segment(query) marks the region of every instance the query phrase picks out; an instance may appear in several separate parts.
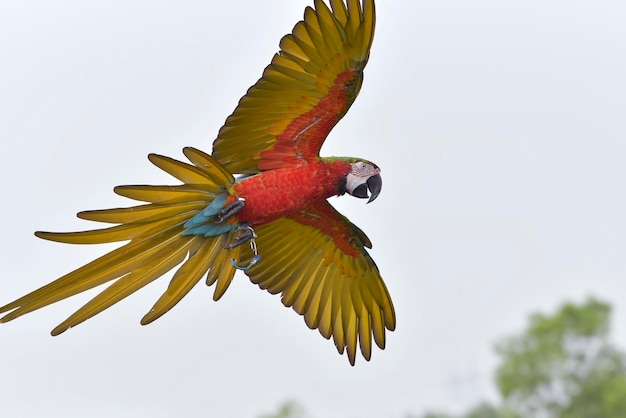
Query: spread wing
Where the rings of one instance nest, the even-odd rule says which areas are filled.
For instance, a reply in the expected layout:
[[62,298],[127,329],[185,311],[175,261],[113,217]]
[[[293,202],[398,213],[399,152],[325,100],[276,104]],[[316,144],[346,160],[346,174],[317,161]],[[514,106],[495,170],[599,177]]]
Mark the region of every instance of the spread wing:
[[307,325],[312,329],[317,328],[326,339],[332,336],[339,353],[347,352],[350,363],[354,366],[357,342],[365,359],[369,360],[371,355],[372,337],[381,350],[385,345],[385,329],[392,331],[395,327],[395,314],[391,299],[376,265],[365,249],[372,245],[364,233],[336,210],[326,201],[320,201],[300,213],[254,228],[258,234],[257,245],[263,260],[246,271],[252,282],[273,294],[282,293],[282,303],[304,316]]
[[315,0],[315,8],[306,7],[304,19],[296,24],[291,34],[286,35],[280,42],[280,50],[265,69],[260,80],[248,90],[233,113],[227,119],[214,142],[212,155],[232,173],[249,174],[301,163],[317,156],[326,137],[335,124],[344,116],[359,92],[374,33],[375,13],[373,0],[346,0],[330,0],[331,9],[321,0]]

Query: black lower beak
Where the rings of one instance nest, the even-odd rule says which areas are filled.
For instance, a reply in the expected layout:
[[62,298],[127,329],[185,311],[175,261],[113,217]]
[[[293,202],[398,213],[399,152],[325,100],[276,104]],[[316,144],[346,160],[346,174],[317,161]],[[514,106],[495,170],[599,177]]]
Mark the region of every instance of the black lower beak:
[[376,199],[380,193],[382,188],[382,180],[380,174],[376,174],[376,175],[369,177],[367,181],[367,186],[371,194],[367,203],[369,203]]

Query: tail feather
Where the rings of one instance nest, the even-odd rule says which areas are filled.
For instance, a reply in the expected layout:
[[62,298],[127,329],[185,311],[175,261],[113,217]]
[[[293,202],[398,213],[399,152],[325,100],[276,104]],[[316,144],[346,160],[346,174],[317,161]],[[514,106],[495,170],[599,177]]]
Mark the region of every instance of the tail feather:
[[220,192],[221,187],[213,185],[180,185],[170,186],[164,185],[160,186],[148,185],[128,185],[124,186],[117,186],[113,189],[118,195],[139,201],[161,204],[187,203],[189,202],[210,200],[214,196]]
[[175,231],[164,231],[156,236],[142,240],[133,241],[100,257],[93,261],[32,292],[1,308],[0,312],[13,311],[1,318],[0,322],[6,322],[40,308],[88,290],[125,275],[144,264],[150,264],[153,256],[179,234]]
[[38,231],[34,234],[40,238],[58,242],[74,244],[92,244],[118,242],[127,240],[140,239],[149,236],[157,235],[163,230],[179,224],[182,231],[182,223],[190,216],[187,212],[170,218],[148,223],[128,224],[119,225],[107,228],[75,232],[65,232],[61,233]]
[[207,182],[206,171],[192,165],[173,159],[173,158],[156,154],[149,154],[148,159],[155,165],[174,177],[186,184],[203,184]]
[[198,168],[203,169],[204,173],[214,181],[217,185],[228,184],[232,184],[235,180],[232,174],[223,166],[212,157],[200,150],[190,147],[185,147],[183,150],[184,155]]
[[214,266],[210,270],[206,280],[208,286],[216,282],[216,285],[214,290],[213,299],[215,301],[219,300],[223,295],[229,286],[235,274],[235,270],[231,264],[231,260],[239,260],[242,247],[235,247],[228,252],[224,251],[221,252],[217,255]]
[[[214,261],[218,253],[222,250],[220,238],[216,237],[210,241],[199,246],[196,251],[190,249],[190,256],[174,275],[166,291],[161,296],[147,314],[141,319],[141,324],[145,325],[157,319],[168,311],[180,301],[199,281],[207,272]],[[199,235],[194,237],[196,242],[202,241]]]
[[216,284],[213,299],[218,300],[227,289],[236,271],[231,264],[231,258],[238,259],[242,251],[239,247],[227,250],[223,247],[232,239],[230,230],[218,236],[184,235],[185,223],[207,207],[216,197],[228,190],[234,182],[234,177],[209,155],[192,148],[185,148],[184,152],[193,165],[155,154],[149,156],[150,161],[186,184],[175,186],[120,186],[115,188],[116,193],[148,204],[131,207],[79,212],[78,216],[83,219],[118,224],[107,228],[69,233],[35,232],[38,237],[59,242],[83,244],[130,241],[124,245],[40,288],[0,308],[0,313],[7,312],[0,322],[7,322],[20,316],[111,281],[111,284],[53,330],[52,334],[57,335],[99,313],[180,265],[167,289],[141,321],[142,325],[150,323],[171,309],[207,273],[207,285]]
[[130,273],[121,277],[92,299],[59,325],[53,329],[52,335],[57,335],[99,313],[155,280],[175,267],[183,261],[192,242],[190,239],[184,245],[174,241],[159,251],[151,258],[149,263],[145,263],[131,271]]
[[77,216],[82,219],[107,223],[122,224],[126,224],[138,222],[153,222],[158,220],[165,219],[181,214],[200,211],[206,206],[206,199],[201,201],[167,204],[158,206],[149,204],[124,208],[120,208],[100,210],[95,210],[79,212]]

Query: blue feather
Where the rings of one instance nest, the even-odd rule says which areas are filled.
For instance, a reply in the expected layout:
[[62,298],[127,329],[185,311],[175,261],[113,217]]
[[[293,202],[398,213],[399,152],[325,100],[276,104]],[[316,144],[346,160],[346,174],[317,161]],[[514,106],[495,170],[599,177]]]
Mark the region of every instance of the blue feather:
[[204,209],[198,213],[184,224],[184,228],[190,228],[207,223],[214,216],[223,208],[226,202],[227,198],[227,194],[220,194]]
[[183,236],[196,235],[203,235],[206,237],[217,236],[234,230],[239,224],[236,222],[231,224],[225,223],[216,223],[214,218],[221,209],[224,208],[228,195],[226,194],[220,194],[204,209],[187,221],[184,225],[185,229],[182,234]]

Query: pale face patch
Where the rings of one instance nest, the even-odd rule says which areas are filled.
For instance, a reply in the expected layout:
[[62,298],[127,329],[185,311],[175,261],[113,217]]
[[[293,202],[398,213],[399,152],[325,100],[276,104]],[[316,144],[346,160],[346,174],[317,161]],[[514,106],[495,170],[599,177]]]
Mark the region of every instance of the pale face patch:
[[346,191],[353,196],[360,198],[369,198],[368,189],[372,192],[372,197],[370,201],[374,199],[378,194],[380,192],[380,181],[374,182],[373,183],[379,184],[376,191],[372,190],[372,185],[369,181],[373,176],[378,176],[378,180],[380,180],[380,169],[374,165],[367,162],[359,161],[351,164],[351,169],[346,178]]

